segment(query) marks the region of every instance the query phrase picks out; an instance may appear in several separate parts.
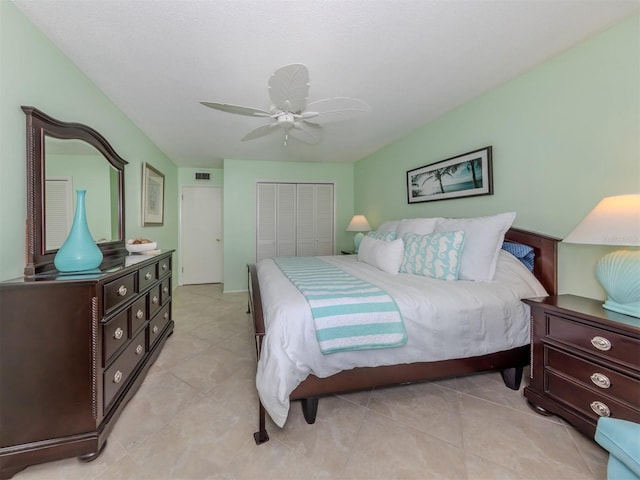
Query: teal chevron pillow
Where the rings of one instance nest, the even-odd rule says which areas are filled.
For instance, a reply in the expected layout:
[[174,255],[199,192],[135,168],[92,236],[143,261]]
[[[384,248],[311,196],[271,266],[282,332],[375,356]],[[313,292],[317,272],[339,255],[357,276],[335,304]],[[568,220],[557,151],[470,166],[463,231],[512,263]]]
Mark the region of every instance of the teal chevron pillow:
[[458,231],[435,233],[423,235],[408,233],[403,236],[405,247],[405,253],[399,272],[425,276],[445,280],[457,280],[465,234],[463,230]]
[[387,232],[381,231],[371,231],[367,233],[367,236],[371,237],[378,240],[391,241],[396,240],[396,231],[391,231]]

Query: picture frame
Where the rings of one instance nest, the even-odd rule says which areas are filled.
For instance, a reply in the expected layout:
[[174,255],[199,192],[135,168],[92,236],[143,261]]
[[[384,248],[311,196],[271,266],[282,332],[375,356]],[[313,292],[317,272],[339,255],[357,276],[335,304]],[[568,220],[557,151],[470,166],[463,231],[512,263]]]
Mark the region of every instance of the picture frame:
[[409,204],[458,198],[493,194],[492,145],[469,152],[407,171],[407,198]]
[[163,225],[164,211],[164,194],[165,176],[157,169],[147,163],[143,163],[142,186],[142,222],[143,226],[159,226]]

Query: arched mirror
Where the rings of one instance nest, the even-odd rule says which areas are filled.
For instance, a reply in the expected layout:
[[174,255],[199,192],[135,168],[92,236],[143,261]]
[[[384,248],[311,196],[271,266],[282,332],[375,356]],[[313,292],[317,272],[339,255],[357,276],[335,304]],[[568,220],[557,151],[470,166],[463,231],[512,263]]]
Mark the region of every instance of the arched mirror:
[[66,238],[72,223],[77,189],[87,190],[85,205],[89,229],[94,239],[103,253],[104,263],[126,253],[124,246],[124,166],[128,163],[118,155],[103,136],[91,128],[82,124],[59,121],[32,107],[21,107],[26,114],[27,128],[27,263],[25,267],[25,275],[29,276],[53,269],[53,260],[58,249]]

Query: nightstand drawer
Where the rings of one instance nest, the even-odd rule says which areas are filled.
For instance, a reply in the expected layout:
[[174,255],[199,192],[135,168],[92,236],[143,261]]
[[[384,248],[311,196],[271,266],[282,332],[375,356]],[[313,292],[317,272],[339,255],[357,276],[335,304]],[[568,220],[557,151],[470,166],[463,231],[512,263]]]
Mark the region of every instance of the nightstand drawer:
[[640,362],[640,341],[636,339],[614,333],[554,315],[548,315],[547,332],[548,337],[581,349],[610,360],[638,369]]
[[640,381],[617,372],[611,369],[558,350],[545,346],[545,365],[553,370],[571,378],[591,389],[613,397],[635,408],[640,410]]
[[[607,396],[581,386],[577,384],[545,370],[545,390],[548,395],[560,403],[565,405],[571,409],[577,410],[596,423],[599,416],[608,416],[640,423],[640,412],[629,407]],[[595,413],[598,409],[602,414]]]

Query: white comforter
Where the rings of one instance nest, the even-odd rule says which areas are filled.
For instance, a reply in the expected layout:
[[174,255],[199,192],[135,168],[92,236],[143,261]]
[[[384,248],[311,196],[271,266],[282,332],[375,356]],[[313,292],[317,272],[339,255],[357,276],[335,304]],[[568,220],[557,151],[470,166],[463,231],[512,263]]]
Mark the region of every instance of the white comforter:
[[290,393],[311,373],[319,377],[328,377],[340,371],[358,367],[388,365],[469,357],[511,349],[529,343],[529,307],[519,299],[546,295],[544,288],[520,262],[507,252],[501,251],[495,277],[492,282],[477,282],[465,281],[449,282],[420,276],[404,274],[392,275],[357,260],[357,256],[321,257],[327,261],[382,288],[393,297],[401,310],[408,337],[407,345],[395,348],[322,354],[315,335],[314,324],[307,301],[293,284],[289,282],[272,260],[262,260],[257,265],[266,331],[257,370],[256,384],[262,404],[275,423],[282,427],[287,419]]

